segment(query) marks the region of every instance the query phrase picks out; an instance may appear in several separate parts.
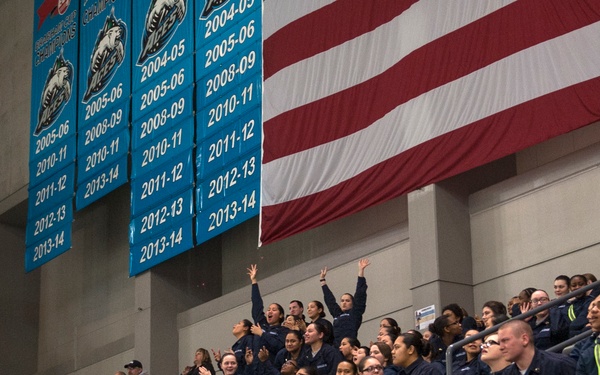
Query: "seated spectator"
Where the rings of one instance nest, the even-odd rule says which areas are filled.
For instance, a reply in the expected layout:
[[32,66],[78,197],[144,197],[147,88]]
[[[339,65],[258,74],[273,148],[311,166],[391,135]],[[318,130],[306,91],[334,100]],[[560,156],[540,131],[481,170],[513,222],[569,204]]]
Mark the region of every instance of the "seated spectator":
[[521,291],[518,296],[519,303],[512,306],[512,310],[507,310],[511,312],[511,317],[515,317],[528,310],[531,298],[532,293],[538,289],[530,287]]
[[513,375],[529,374],[533,371],[540,374],[549,375],[555,374],[566,375],[575,374],[575,362],[570,358],[561,354],[557,354],[536,349],[534,345],[533,333],[528,323],[520,320],[517,320],[508,322],[499,328],[498,333],[500,348],[506,361],[513,362],[504,372],[504,374]]
[[395,333],[398,331],[395,331],[393,327],[389,327],[385,328],[381,328],[377,337],[377,342],[382,342],[386,344],[390,347],[390,351],[393,346],[393,344],[398,336],[399,333]]
[[[537,314],[529,322],[533,331],[535,347],[541,350],[545,350],[567,339],[569,330],[569,323],[564,317],[558,309],[553,308],[541,311]],[[550,301],[548,294],[542,290],[537,290],[532,295],[531,304],[531,308],[536,308],[542,306]]]
[[357,338],[359,329],[362,323],[363,315],[365,311],[367,297],[366,293],[367,287],[366,280],[364,276],[364,270],[370,263],[368,259],[361,259],[358,264],[358,277],[356,289],[354,296],[348,293],[343,294],[340,300],[341,306],[336,301],[336,299],[326,283],[326,279],[327,267],[321,270],[320,280],[324,296],[325,303],[334,319],[333,324],[333,330],[334,344],[337,348],[341,344],[341,340],[345,337]]
[[579,348],[580,352],[579,357],[577,360],[577,367],[576,374],[593,374],[600,373],[600,366],[598,354],[600,342],[598,344],[598,334],[600,331],[600,296],[597,296],[589,305],[587,317],[593,333],[589,339],[581,340],[580,343],[584,343]]
[[323,342],[324,332],[324,327],[318,323],[311,323],[307,328],[305,335],[304,334],[305,343],[308,347],[302,354],[297,363],[301,366],[312,366],[316,368],[318,375],[332,375],[336,373],[337,365],[342,359],[341,353],[335,348],[330,345]]
[[358,366],[358,364],[364,357],[369,356],[370,352],[370,348],[366,346],[362,346],[358,348],[353,352],[353,358],[352,360],[354,364]]
[[323,304],[319,301],[312,301],[308,304],[307,313],[311,323],[317,322],[321,324],[325,327],[325,333],[324,342],[325,342],[331,345],[333,344],[333,327],[332,323],[328,320],[323,318],[327,315],[325,314]]
[[297,371],[296,375],[317,375],[317,369],[312,366],[305,366],[303,367],[302,367]]
[[507,310],[505,306],[501,302],[497,301],[489,301],[483,304],[482,311],[482,320],[484,324],[485,329],[491,328],[494,325],[491,318],[497,315],[507,315]]
[[291,360],[295,360],[297,365],[299,357],[302,355],[302,351],[304,344],[304,338],[303,334],[299,331],[295,330],[290,330],[286,336],[285,343],[285,347],[276,354],[275,359],[273,364],[275,368],[279,371],[285,363]]
[[[458,364],[457,369],[453,371],[453,375],[470,375],[489,374],[489,367],[480,360],[479,356],[481,352],[482,340],[478,339],[462,347],[466,354],[462,362]],[[479,331],[475,329],[465,332],[465,338],[472,336],[479,333]]]
[[[237,359],[235,355],[232,353],[227,352],[222,355],[221,362],[221,368],[223,372],[223,375],[232,375],[236,374],[238,367]],[[207,373],[201,372],[200,375],[208,375]]]
[[442,314],[450,317],[453,321],[458,320],[461,324],[463,335],[467,331],[471,329],[477,329],[477,324],[474,318],[467,315],[464,309],[457,304],[453,303],[442,308]]
[[[446,358],[445,354],[448,346],[462,339],[462,329],[459,321],[452,319],[445,315],[441,315],[435,319],[433,324],[430,324],[429,329],[432,333],[432,337],[428,340],[432,347],[431,351],[432,355],[431,364],[441,371],[439,372],[446,373]],[[453,372],[458,367],[460,363],[464,361],[466,354],[462,348],[458,348],[453,354]]]
[[513,307],[514,305],[520,303],[518,296],[512,296],[514,297],[510,298],[507,304],[507,310],[511,315],[512,317]]
[[375,358],[370,356],[365,356],[360,362],[358,366],[358,372],[362,375],[381,374],[383,371],[383,367],[379,361]]
[[[569,336],[570,338],[575,336],[587,329],[586,326],[588,322],[587,317],[588,308],[593,298],[586,293],[582,293],[577,295],[574,300],[570,301],[566,308],[567,316],[570,322],[569,329]],[[575,275],[571,277],[570,289],[573,292],[587,285],[587,278],[583,275]]]
[[[586,277],[588,285],[593,283],[597,281],[597,279],[594,274],[588,273],[586,273],[582,274]],[[587,291],[588,296],[591,296],[595,298],[596,296],[600,295],[600,287],[597,287]]]
[[414,334],[406,333],[399,336],[395,342],[392,352],[393,364],[399,367],[408,375],[416,374],[423,375],[441,375],[441,372],[423,359],[430,354],[431,346],[428,342]]
[[303,320],[305,319],[304,314],[304,306],[302,302],[298,300],[291,300],[289,306],[289,315],[297,316],[301,318]]
[[360,341],[354,338],[351,338],[347,337],[343,339],[342,340],[339,349],[341,353],[343,358],[347,360],[352,361],[353,356],[353,352],[361,346]]
[[391,331],[396,333],[396,335],[397,335],[401,333],[401,329],[398,324],[396,320],[390,317],[385,317],[387,318],[383,318],[380,322],[379,328],[391,329]]
[[299,331],[303,333],[306,329],[306,325],[304,321],[300,316],[296,315],[287,315],[282,324],[282,325],[290,330],[295,330]]
[[500,349],[499,341],[497,333],[493,333],[485,337],[483,344],[481,346],[482,350],[481,355],[481,359],[484,363],[488,365],[490,369],[492,374],[503,374],[503,370],[507,368],[511,363],[504,358]]
[[[255,353],[259,349],[256,345],[259,341],[251,334],[252,322],[246,319],[244,319],[233,325],[232,334],[236,337],[237,341],[232,345],[231,350],[238,360],[238,368],[237,373],[241,375],[244,371],[246,366],[245,355],[247,348],[251,348]],[[211,349],[218,367],[221,368],[221,349],[217,350]]]
[[285,338],[289,330],[281,325],[284,318],[284,311],[282,306],[276,303],[270,304],[265,316],[263,302],[257,282],[257,265],[252,265],[247,269],[252,285],[252,292],[251,296],[252,304],[252,314],[255,324],[251,329],[251,333],[256,336],[258,342],[254,345],[258,347],[266,347],[270,354],[270,360],[274,361],[276,354],[285,347]]
[[336,375],[358,375],[358,367],[351,361],[346,360],[342,360],[338,365],[336,372]]
[[379,361],[383,368],[383,374],[388,375],[394,375],[398,374],[398,369],[393,365],[393,361],[391,357],[391,348],[386,344],[382,342],[376,342],[371,346],[370,351],[370,356],[375,358]]
[[198,348],[195,353],[194,364],[188,373],[190,375],[199,375],[201,369],[204,369],[210,373],[210,375],[215,375],[215,372],[209,352],[203,348]]

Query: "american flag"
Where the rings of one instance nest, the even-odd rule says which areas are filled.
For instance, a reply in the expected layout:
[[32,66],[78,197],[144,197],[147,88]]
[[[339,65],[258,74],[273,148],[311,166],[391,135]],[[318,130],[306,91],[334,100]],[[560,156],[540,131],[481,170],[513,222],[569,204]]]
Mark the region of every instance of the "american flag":
[[263,110],[263,157],[261,191],[261,243],[267,244],[351,214],[596,121],[600,118],[600,0],[492,0],[389,0],[369,1],[347,0],[265,0],[263,13],[264,83]]

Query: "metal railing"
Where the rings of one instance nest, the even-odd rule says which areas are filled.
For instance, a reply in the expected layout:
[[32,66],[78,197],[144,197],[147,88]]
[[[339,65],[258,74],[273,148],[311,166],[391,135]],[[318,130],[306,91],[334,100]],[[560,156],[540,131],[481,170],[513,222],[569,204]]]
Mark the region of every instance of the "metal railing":
[[[451,375],[452,373],[453,353],[456,349],[461,347],[495,332],[503,325],[511,321],[525,319],[547,309],[557,306],[570,299],[597,287],[600,286],[600,281],[597,281],[561,297],[553,300],[539,307],[537,307],[517,316],[496,325],[476,334],[452,344],[449,345],[446,351],[446,374]],[[588,331],[588,336],[592,332]]]

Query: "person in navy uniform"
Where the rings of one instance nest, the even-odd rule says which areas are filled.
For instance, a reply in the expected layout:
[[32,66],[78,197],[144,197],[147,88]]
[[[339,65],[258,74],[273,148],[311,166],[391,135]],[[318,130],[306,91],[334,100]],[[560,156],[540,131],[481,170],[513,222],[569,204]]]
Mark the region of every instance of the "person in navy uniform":
[[589,339],[580,341],[587,344],[581,351],[577,362],[576,373],[577,375],[600,374],[600,340],[597,335],[600,331],[600,296],[597,296],[590,304],[588,311],[587,318],[593,332]]
[[399,368],[399,374],[414,375],[443,375],[440,371],[422,358],[427,357],[432,349],[430,344],[425,340],[417,335],[410,333],[406,333],[400,335],[395,341],[392,353],[393,364]]
[[354,296],[348,293],[343,294],[340,300],[341,307],[336,301],[336,299],[326,283],[326,279],[327,267],[321,270],[320,276],[320,280],[324,296],[325,303],[334,319],[333,326],[334,346],[339,347],[343,338],[348,337],[357,338],[359,329],[362,323],[363,315],[366,309],[366,301],[367,297],[366,293],[367,287],[366,280],[364,276],[364,270],[371,262],[367,259],[361,259],[358,264],[358,277],[356,289]]
[[[579,334],[588,329],[586,326],[588,322],[587,317],[588,308],[594,297],[590,296],[585,292],[576,296],[574,300],[570,301],[566,309],[567,316],[570,322],[569,333],[569,339]],[[570,285],[571,293],[587,285],[587,278],[583,275],[575,275],[571,277],[571,283]]]
[[502,372],[507,375],[519,375],[523,374],[530,375],[536,374],[551,375],[574,375],[576,362],[574,360],[564,355],[543,351],[535,348],[533,334],[531,327],[528,323],[520,320],[514,320],[506,323],[498,329],[498,336],[500,345],[500,349],[505,360],[514,363]]
[[[534,336],[535,347],[541,350],[545,350],[568,339],[569,329],[569,323],[565,316],[561,312],[559,308],[551,308],[540,312],[533,317],[529,322],[532,328]],[[525,307],[525,311],[542,306],[550,302],[549,295],[543,290],[536,290],[532,295],[531,302]]]
[[252,304],[252,315],[255,325],[252,326],[251,331],[258,339],[258,343],[254,343],[255,347],[261,348],[264,347],[268,350],[271,362],[274,362],[276,354],[285,347],[285,339],[289,329],[281,325],[284,319],[285,315],[283,307],[279,304],[275,303],[270,304],[266,313],[264,311],[264,305],[256,279],[257,271],[257,266],[254,264],[247,269],[252,285],[252,292],[251,296]]

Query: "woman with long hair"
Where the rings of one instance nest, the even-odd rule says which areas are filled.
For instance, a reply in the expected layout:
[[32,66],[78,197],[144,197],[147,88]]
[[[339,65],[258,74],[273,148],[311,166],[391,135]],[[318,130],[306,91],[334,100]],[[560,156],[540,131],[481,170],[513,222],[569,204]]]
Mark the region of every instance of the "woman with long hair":
[[347,360],[352,361],[353,356],[353,352],[361,346],[360,342],[359,340],[354,338],[347,337],[343,339],[342,340],[339,349],[341,353],[343,358]]

